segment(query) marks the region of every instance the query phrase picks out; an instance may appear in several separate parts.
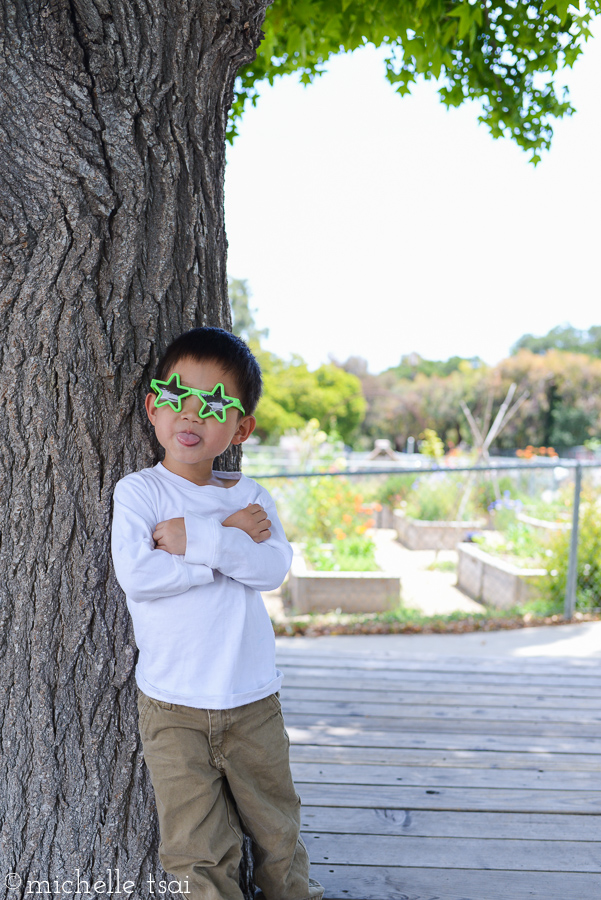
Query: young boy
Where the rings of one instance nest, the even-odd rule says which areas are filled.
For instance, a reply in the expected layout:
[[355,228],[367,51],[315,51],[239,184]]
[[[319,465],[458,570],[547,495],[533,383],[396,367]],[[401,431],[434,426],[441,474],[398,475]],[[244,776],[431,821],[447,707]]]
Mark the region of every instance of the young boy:
[[238,874],[244,832],[252,838],[256,883],[267,900],[320,900],[324,889],[309,877],[309,859],[300,835],[300,803],[290,775],[288,745],[278,696],[282,676],[275,666],[275,641],[270,621],[259,591],[279,587],[290,565],[291,551],[268,491],[240,473],[213,471],[213,460],[230,445],[243,443],[255,429],[254,411],[262,388],[258,363],[242,340],[218,328],[197,328],[178,337],[162,356],[145,408],[165,453],[161,464],[124,477],[115,488],[112,550],[116,575],[126,595],[139,651],[136,676],[139,692],[139,728],[155,792],[161,837],[159,852],[163,867],[180,881],[190,900],[242,900]]

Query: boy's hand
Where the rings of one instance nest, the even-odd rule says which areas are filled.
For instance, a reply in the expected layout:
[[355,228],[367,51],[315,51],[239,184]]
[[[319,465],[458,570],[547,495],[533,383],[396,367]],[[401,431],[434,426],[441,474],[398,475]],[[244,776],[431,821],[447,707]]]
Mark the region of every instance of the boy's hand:
[[160,549],[172,554],[181,555],[185,555],[187,542],[185,525],[185,521],[183,517],[179,517],[163,521],[158,523],[153,533],[156,549]]
[[244,509],[242,509],[231,515],[222,522],[222,526],[239,528],[249,535],[255,542],[259,543],[268,539],[271,535],[270,528],[271,522],[267,517],[265,510],[258,504],[250,504]]

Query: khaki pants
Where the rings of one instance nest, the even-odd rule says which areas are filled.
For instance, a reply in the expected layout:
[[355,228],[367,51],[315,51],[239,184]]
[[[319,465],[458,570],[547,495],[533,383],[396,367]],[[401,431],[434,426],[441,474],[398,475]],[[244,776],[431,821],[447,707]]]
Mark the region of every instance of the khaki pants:
[[238,881],[243,832],[251,838],[255,863],[254,879],[267,900],[320,900],[324,889],[310,878],[308,854],[300,835],[300,802],[292,781],[288,757],[289,743],[277,694],[230,710],[203,710],[151,699],[140,691],[138,701],[140,734],[155,793],[161,838],[159,853],[163,868],[181,882],[188,882],[187,900],[243,900]]

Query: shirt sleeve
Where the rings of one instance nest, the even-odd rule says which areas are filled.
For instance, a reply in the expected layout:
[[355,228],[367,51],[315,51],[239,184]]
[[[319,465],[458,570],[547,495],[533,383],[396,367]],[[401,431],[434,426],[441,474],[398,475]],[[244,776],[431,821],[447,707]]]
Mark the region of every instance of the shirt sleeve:
[[156,526],[156,516],[149,498],[142,485],[132,485],[121,481],[116,486],[113,498],[113,521],[111,538],[112,556],[117,578],[128,599],[137,602],[149,601],[184,593],[193,586],[211,583],[215,579],[212,568],[204,564],[188,563],[181,557],[156,548],[152,535]]
[[271,537],[258,544],[241,529],[234,527],[224,527],[218,519],[205,517],[191,510],[186,511],[184,515],[187,541],[185,560],[191,563],[206,565],[239,582],[260,591],[273,590],[281,585],[289,569],[292,558],[292,549],[286,537],[273,500],[267,490],[261,489],[255,502],[263,506],[271,523]]

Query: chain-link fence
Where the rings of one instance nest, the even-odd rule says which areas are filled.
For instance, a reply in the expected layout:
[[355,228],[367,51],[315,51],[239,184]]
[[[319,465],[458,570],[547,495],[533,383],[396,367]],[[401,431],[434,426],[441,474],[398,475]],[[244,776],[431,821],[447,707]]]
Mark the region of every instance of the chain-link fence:
[[394,529],[403,548],[416,554],[432,550],[441,567],[456,565],[458,587],[467,595],[487,605],[503,608],[522,606],[535,598],[571,619],[575,612],[601,610],[601,464],[553,459],[518,463],[505,459],[492,466],[418,467],[276,474],[252,473],[265,483],[276,498],[289,537],[306,545],[314,566],[340,570],[368,568],[375,563],[368,551],[373,527]]

